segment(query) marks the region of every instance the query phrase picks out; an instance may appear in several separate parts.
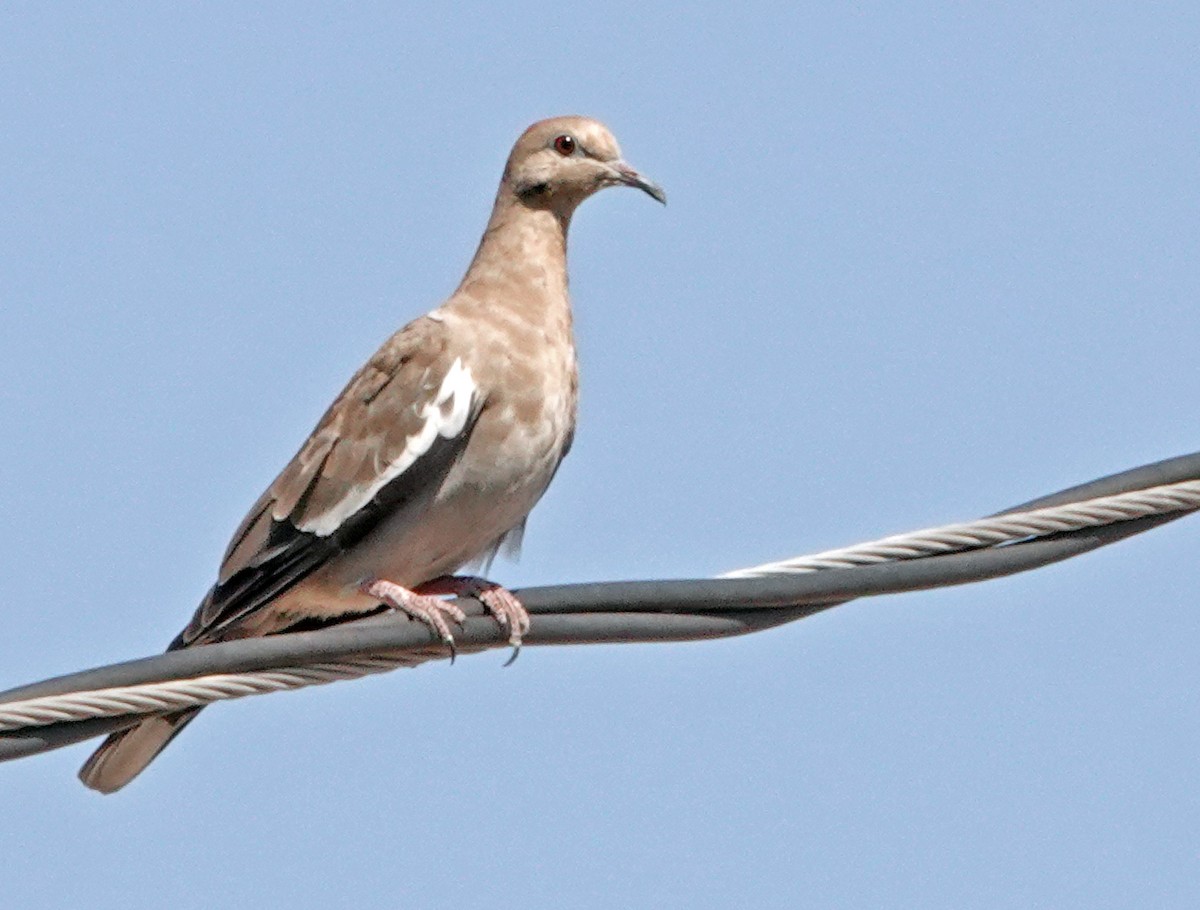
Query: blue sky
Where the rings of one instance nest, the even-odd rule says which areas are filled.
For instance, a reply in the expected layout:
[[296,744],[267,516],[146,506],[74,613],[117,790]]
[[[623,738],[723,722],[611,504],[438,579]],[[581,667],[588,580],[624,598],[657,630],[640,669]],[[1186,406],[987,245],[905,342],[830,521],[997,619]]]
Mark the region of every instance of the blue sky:
[[[208,584],[230,532],[355,367],[388,333],[450,292],[475,247],[508,146],[530,120],[577,111],[609,122],[630,160],[667,187],[669,207],[616,190],[587,203],[572,228],[572,282],[583,371],[582,425],[571,456],[531,520],[523,558],[492,573],[511,587],[560,581],[696,576],[986,513],[1095,476],[1199,448],[1200,255],[1200,14],[1194,4],[772,4],[661,6],[615,2],[461,6],[452,14],[388,4],[7,5],[0,15],[0,541],[0,684],[7,686],[159,650],[183,624]],[[130,789],[102,799],[74,781],[84,746],[0,767],[6,903],[27,908],[472,907],[1195,907],[1200,891],[1197,528],[1194,518],[1057,567],[977,586],[859,602],[777,631],[713,644],[529,650],[508,670],[500,653],[210,710]]]

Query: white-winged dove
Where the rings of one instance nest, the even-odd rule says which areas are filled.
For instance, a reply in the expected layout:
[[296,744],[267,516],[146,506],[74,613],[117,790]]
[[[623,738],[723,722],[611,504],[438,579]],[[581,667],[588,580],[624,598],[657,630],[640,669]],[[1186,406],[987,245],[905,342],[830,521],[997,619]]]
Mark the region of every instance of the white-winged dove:
[[[508,158],[489,223],[463,281],[444,304],[395,333],[351,379],[290,463],[255,504],[232,538],[215,584],[170,649],[333,623],[391,607],[428,624],[452,648],[447,617],[462,622],[461,611],[436,595],[469,594],[478,597],[509,633],[515,649],[529,626],[529,616],[511,592],[481,578],[449,576],[464,565],[519,546],[527,515],[546,489],[571,444],[576,419],[577,377],[566,263],[566,239],[571,215],[582,201],[605,186],[634,186],[665,203],[664,192],[623,161],[615,138],[603,124],[583,117],[563,117],[537,122],[520,136]],[[109,737],[81,768],[80,777],[90,788],[109,793],[123,787],[150,762],[200,709],[151,718]]]

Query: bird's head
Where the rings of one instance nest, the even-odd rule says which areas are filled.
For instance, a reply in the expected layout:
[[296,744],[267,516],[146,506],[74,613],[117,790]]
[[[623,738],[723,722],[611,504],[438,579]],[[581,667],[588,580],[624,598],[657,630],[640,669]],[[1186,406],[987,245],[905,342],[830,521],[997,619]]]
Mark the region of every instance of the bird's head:
[[530,126],[517,141],[510,155],[505,169],[504,186],[520,203],[531,208],[548,209],[567,217],[587,197],[608,186],[631,186],[642,190],[661,203],[667,202],[665,192],[623,160],[615,137],[601,122],[584,117],[568,116],[544,120]]

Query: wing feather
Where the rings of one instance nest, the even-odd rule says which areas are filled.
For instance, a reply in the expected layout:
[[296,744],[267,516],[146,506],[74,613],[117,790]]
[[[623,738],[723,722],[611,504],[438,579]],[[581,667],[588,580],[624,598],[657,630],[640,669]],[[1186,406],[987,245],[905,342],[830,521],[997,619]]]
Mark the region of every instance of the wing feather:
[[450,356],[443,323],[423,316],[394,335],[350,381],[292,460],[252,508],[230,542],[216,583],[172,648],[219,639],[235,629],[244,618],[294,586],[333,557],[361,539],[396,509],[420,510],[431,499],[465,449],[484,400],[462,358]]

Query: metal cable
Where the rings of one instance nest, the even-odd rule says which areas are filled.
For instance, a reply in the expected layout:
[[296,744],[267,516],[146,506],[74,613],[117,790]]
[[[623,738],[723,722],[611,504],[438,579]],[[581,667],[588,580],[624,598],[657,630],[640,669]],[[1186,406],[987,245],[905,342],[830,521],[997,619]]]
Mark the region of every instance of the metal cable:
[[[648,613],[636,596],[606,610],[621,617],[608,636],[596,631],[597,605],[588,595],[613,585],[565,586],[551,591],[568,595],[555,604],[525,602],[538,617],[530,644],[600,641],[678,640],[740,634],[795,619],[860,596],[995,577],[1017,571],[1076,554],[1200,508],[1200,456],[1187,456],[1108,478],[1031,503],[1029,508],[979,520],[891,536],[875,541],[734,571],[706,584],[709,597],[686,606],[697,614],[670,616],[680,605],[667,602]],[[105,671],[159,663],[188,653],[179,652],[53,680],[0,694],[0,733],[12,737],[6,750],[0,741],[0,760],[23,756],[119,728],[141,715],[162,713],[214,702],[360,677],[447,656],[423,627],[409,622],[407,645],[382,654],[363,643],[361,650],[331,661],[314,648],[313,661],[233,672],[179,673],[176,677],[91,688],[69,688],[69,680]],[[1049,558],[1023,553],[1024,560],[1011,560],[1002,552],[997,566],[969,578],[956,577],[951,560],[974,551],[1027,550],[1033,542],[1056,543],[1078,533],[1123,524],[1125,532],[1091,540],[1077,539],[1074,552],[1052,545]],[[1185,460],[1193,478],[1081,499],[1062,499],[1127,478],[1177,473]],[[473,618],[458,637],[462,653],[496,647],[503,638],[490,620]],[[918,561],[939,567],[937,572],[899,577],[873,589],[871,579],[889,563]],[[817,572],[834,584],[807,593],[797,588],[795,576]],[[394,639],[394,618],[379,617],[345,625],[385,630]],[[650,582],[623,585],[629,589],[651,586],[649,593],[705,582]],[[593,627],[589,637],[570,632],[570,617]],[[330,636],[331,630],[274,637],[278,639]],[[194,654],[245,644],[232,642],[189,650]],[[63,735],[39,737],[37,728],[62,729]],[[855,580],[844,594],[846,574]]]
[[1185,481],[1081,502],[1020,512],[1009,512],[995,517],[899,534],[874,541],[724,573],[723,578],[753,578],[779,574],[793,574],[866,565],[1007,544],[1015,541],[1177,511],[1200,508],[1200,481]]
[[105,717],[166,713],[219,701],[319,685],[388,671],[416,662],[404,656],[397,655],[386,658],[366,657],[359,660],[239,674],[213,674],[200,677],[133,686],[115,687],[65,695],[36,698],[11,704],[0,712],[0,733],[57,723]]

